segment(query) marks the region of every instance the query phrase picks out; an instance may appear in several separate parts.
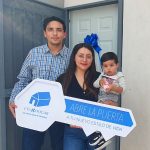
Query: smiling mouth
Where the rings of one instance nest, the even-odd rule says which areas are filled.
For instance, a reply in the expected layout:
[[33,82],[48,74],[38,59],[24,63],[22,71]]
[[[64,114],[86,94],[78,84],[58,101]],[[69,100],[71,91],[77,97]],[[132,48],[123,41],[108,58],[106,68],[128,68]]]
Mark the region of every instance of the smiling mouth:
[[83,66],[87,66],[89,64],[80,64]]

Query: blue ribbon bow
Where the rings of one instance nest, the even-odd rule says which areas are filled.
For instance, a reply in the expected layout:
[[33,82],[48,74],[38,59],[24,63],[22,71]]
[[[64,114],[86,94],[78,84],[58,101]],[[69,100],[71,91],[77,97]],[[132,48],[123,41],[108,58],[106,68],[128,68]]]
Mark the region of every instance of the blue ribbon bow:
[[[100,52],[102,49],[98,44],[98,38],[97,34],[93,34],[93,32],[91,35],[87,35],[84,39],[84,43],[90,44],[98,54],[99,58],[99,63],[100,61]],[[100,62],[100,64],[101,64],[101,63]]]

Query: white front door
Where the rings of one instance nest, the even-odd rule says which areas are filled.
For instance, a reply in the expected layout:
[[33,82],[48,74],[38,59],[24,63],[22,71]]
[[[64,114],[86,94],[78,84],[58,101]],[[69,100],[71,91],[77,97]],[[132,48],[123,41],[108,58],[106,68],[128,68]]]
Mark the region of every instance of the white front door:
[[[70,48],[73,48],[74,45],[78,43],[83,42],[86,35],[91,35],[91,33],[95,33],[98,35],[99,39],[99,43],[102,49],[102,50],[101,54],[107,51],[113,51],[117,53],[117,39],[118,19],[118,6],[117,4],[113,4],[111,5],[102,6],[91,8],[83,9],[71,11],[70,12],[70,36],[69,44],[70,42]],[[97,70],[101,70],[98,68],[100,68],[98,56],[96,53],[96,64]]]
[[[78,10],[70,11],[69,15],[70,17],[70,26],[69,44],[70,48],[73,48],[74,45],[81,42],[84,42],[84,37],[85,39],[86,35],[91,35],[91,33],[95,33],[98,35],[99,39],[99,45],[100,45],[102,49],[101,54],[108,51],[112,51],[116,53],[117,53],[117,41],[118,17],[118,5],[116,4],[111,4],[113,5],[101,6],[92,8],[82,9]],[[117,150],[116,145],[116,141],[114,138],[111,145],[107,146],[107,150]],[[96,67],[99,72],[100,69],[100,65],[99,61],[98,56],[99,55],[95,54],[96,58]]]

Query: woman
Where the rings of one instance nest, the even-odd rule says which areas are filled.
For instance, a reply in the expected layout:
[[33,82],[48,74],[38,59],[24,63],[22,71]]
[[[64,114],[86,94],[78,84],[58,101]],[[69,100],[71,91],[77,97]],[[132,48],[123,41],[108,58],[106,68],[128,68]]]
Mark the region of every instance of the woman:
[[[97,102],[98,98],[98,90],[93,87],[93,83],[95,79],[100,75],[97,71],[96,73],[95,63],[94,52],[91,46],[87,44],[83,43],[80,43],[75,46],[72,53],[67,71],[59,77],[57,81],[61,83],[63,88],[64,94],[64,95],[78,98]],[[64,150],[93,150],[93,148],[89,145],[88,140],[82,128],[74,125],[67,125],[65,126],[64,135]]]

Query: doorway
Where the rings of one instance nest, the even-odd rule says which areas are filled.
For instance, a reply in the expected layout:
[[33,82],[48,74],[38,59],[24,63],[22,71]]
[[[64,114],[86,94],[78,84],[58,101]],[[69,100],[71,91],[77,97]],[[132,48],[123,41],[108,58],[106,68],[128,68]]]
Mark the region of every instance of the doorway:
[[[99,38],[98,42],[102,50],[101,54],[102,54],[108,51],[112,51],[116,53],[117,53],[117,48],[118,22],[118,6],[117,4],[114,4],[110,5],[102,6],[90,8],[71,11],[70,11],[69,15],[70,19],[70,36],[69,45],[72,49],[74,45],[78,43],[83,42],[86,35],[91,35],[91,33],[95,33],[97,34]],[[97,54],[95,55],[96,61],[96,67],[99,72],[100,70],[99,60]]]
[[[121,39],[120,37],[122,33],[121,30],[120,26],[122,26],[122,24],[118,23],[120,18],[119,14],[120,8],[120,4],[116,3],[114,4],[104,5],[91,7],[89,8],[83,8],[71,10],[69,12],[69,40],[69,45],[72,49],[74,45],[81,42],[84,42],[84,38],[88,35],[91,35],[92,33],[97,34],[99,38],[98,42],[102,50],[100,55],[101,55],[106,52],[111,51],[115,52],[118,56],[120,62],[121,64],[122,37]],[[116,138],[113,138],[112,143],[108,146],[107,146],[106,150],[119,150],[120,148],[119,140],[120,141],[118,137],[114,137]],[[96,67],[97,71],[100,71],[100,64],[99,59],[97,53],[95,53],[96,63]]]

